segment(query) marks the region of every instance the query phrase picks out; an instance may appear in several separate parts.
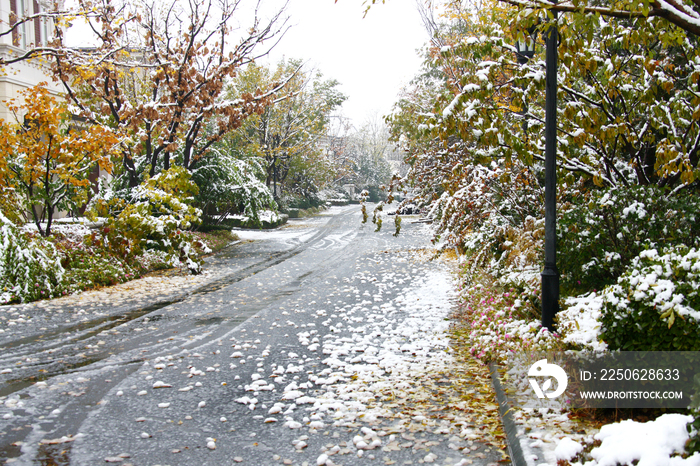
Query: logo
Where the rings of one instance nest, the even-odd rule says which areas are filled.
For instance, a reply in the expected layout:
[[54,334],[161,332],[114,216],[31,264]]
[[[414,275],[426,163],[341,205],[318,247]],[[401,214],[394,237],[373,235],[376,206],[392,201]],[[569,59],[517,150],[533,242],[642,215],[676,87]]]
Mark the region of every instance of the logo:
[[[545,398],[555,398],[563,394],[567,386],[568,378],[564,370],[559,366],[555,364],[549,364],[545,358],[534,363],[530,368],[528,372],[528,377],[550,377],[543,383],[541,388],[536,379],[529,378],[530,384],[537,395],[540,399]],[[553,392],[545,393],[551,388],[552,382],[552,377],[556,380],[557,384],[556,388]]]

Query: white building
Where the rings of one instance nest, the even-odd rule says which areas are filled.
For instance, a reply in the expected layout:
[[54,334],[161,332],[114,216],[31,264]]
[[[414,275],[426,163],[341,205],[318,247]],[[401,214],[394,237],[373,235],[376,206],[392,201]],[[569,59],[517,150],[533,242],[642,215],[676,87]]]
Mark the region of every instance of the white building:
[[[49,18],[33,18],[23,22],[21,20],[46,11],[50,6],[42,0],[0,0],[0,57],[6,60],[22,56],[31,48],[47,46],[52,37],[54,30],[53,21]],[[14,118],[7,110],[6,102],[18,96],[20,91],[36,85],[42,82],[46,82],[49,88],[59,95],[61,89],[52,79],[49,73],[48,64],[45,59],[35,58],[3,66],[0,70],[0,118],[10,122]]]

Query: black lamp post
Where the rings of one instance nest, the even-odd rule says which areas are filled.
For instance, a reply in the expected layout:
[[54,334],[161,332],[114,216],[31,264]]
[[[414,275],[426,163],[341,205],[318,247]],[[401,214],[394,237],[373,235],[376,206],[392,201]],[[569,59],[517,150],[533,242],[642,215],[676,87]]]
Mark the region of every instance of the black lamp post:
[[559,309],[559,275],[556,265],[556,165],[557,139],[557,60],[558,34],[556,25],[557,11],[552,11],[553,19],[547,31],[546,44],[546,92],[545,115],[545,264],[541,275],[542,279],[542,325],[551,331],[554,330],[554,317]]
[[[557,58],[558,36],[556,25],[557,12],[552,10],[553,20],[547,30],[546,41],[546,91],[545,114],[545,262],[541,277],[542,293],[541,297],[542,305],[541,313],[542,325],[550,331],[554,331],[554,317],[559,309],[559,274],[556,265],[556,188],[557,108]],[[533,31],[529,30],[529,35],[525,40],[516,42],[517,59],[519,64],[523,65],[534,56],[534,40]]]

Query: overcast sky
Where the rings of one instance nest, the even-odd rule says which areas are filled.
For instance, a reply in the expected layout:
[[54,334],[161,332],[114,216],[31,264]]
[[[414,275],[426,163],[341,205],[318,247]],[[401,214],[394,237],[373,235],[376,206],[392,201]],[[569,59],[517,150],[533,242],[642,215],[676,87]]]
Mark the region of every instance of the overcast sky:
[[[402,85],[406,84],[417,72],[421,63],[417,50],[427,42],[428,38],[413,0],[387,0],[386,4],[379,3],[371,8],[365,18],[363,0],[338,0],[337,4],[332,0],[291,0],[288,9],[290,28],[278,46],[273,50],[270,60],[274,63],[283,56],[307,60],[328,78],[337,79],[341,84],[341,91],[349,97],[343,106],[342,113],[351,118],[358,127],[367,119],[388,114]],[[267,4],[283,3],[267,0]]]
[[[338,0],[337,4],[332,0],[289,0],[287,11],[289,29],[268,58],[268,63],[274,66],[282,57],[306,60],[310,66],[323,73],[325,78],[333,78],[341,83],[341,90],[348,98],[341,111],[344,116],[351,118],[358,128],[367,120],[389,114],[403,84],[407,84],[420,68],[421,60],[417,52],[429,39],[424,29],[414,0],[387,0],[385,5],[378,0],[364,18],[363,0]],[[77,21],[68,33],[69,45],[90,46],[94,40],[88,30]],[[241,26],[250,27],[255,0],[243,1],[241,12],[246,12],[238,18]],[[262,0],[262,16],[268,16],[277,12],[285,4],[285,0]],[[68,5],[74,4],[76,0],[67,0]]]

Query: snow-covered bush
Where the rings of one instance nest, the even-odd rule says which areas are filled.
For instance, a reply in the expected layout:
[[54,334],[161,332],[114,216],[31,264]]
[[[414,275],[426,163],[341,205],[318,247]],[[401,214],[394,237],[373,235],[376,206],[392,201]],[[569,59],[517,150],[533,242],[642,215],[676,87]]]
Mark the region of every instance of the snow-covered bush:
[[153,268],[152,264],[147,264],[151,267],[143,267],[141,258],[129,261],[127,257],[121,257],[111,252],[100,239],[99,233],[94,231],[80,238],[72,238],[62,235],[54,235],[53,241],[61,258],[61,263],[65,271],[66,292],[71,293],[106,286],[110,286],[125,282],[141,276],[144,272]]
[[499,165],[494,161],[490,166],[476,165],[458,168],[462,175],[450,189],[446,189],[432,206],[429,216],[435,218],[435,235],[448,244],[471,252],[472,262],[481,263],[501,254],[501,245],[505,242],[508,229],[521,227],[528,218],[541,216],[542,192],[537,186],[535,175],[530,169],[516,162],[512,163],[501,161]]
[[694,380],[694,393],[691,398],[690,413],[693,417],[693,420],[687,424],[686,428],[689,435],[689,438],[686,444],[686,450],[688,454],[700,453],[700,375],[696,373]]
[[689,439],[686,445],[686,451],[689,455],[700,451],[700,407],[697,406],[692,409],[692,414],[694,417],[693,421],[687,424],[687,430],[689,434]]
[[563,309],[556,316],[558,329],[562,335],[564,344],[570,344],[577,348],[582,348],[595,351],[605,351],[608,345],[602,341],[600,333],[600,315],[603,301],[603,297],[597,292],[592,292],[583,295],[565,298]]
[[241,214],[253,219],[257,222],[259,214],[267,208],[276,206],[275,201],[270,191],[261,180],[265,177],[264,169],[256,158],[250,157],[246,159],[237,158],[234,153],[230,153],[224,150],[214,149],[209,155],[194,162],[192,172],[192,179],[199,189],[195,197],[195,205],[199,206],[205,214],[207,219],[204,223],[219,223],[227,216],[231,214]]
[[29,235],[19,230],[10,220],[0,213],[0,305],[12,302],[28,302],[53,297],[61,293],[63,289],[64,270],[55,249],[49,241],[39,237]]
[[540,299],[539,292],[541,284],[541,273],[543,260],[544,242],[544,219],[536,219],[532,217],[527,217],[521,226],[506,228],[504,241],[500,245],[501,254],[495,255],[489,266],[492,274],[498,278],[498,282],[503,288],[508,289],[512,288],[527,296],[530,309],[540,310]]
[[366,185],[362,190],[368,192],[368,201],[375,203],[381,202],[387,198],[386,194],[380,186],[372,185]]
[[494,163],[490,167],[476,166],[464,170],[469,173],[462,181],[461,189],[452,195],[444,194],[434,206],[432,213],[439,222],[436,229],[447,243],[456,246],[465,252],[461,281],[463,289],[461,311],[459,317],[466,325],[468,343],[474,356],[483,360],[502,360],[509,352],[549,350],[560,346],[559,338],[542,327],[540,321],[540,277],[545,223],[541,220],[541,192],[537,185],[534,173],[522,165],[504,163],[502,167]]
[[678,247],[665,249],[661,254],[655,249],[645,250],[634,259],[625,274],[618,279],[618,283],[605,289],[600,319],[601,323],[601,336],[611,349],[620,349],[630,351],[700,351],[700,274],[700,250]]
[[699,247],[700,219],[700,202],[695,195],[673,196],[657,187],[648,186],[614,188],[594,193],[590,197],[582,196],[574,200],[575,204],[565,212],[559,223],[558,262],[563,288],[582,292],[602,289],[607,285],[613,284],[635,257],[643,250],[659,246],[686,245],[690,247]]
[[130,202],[117,198],[102,201],[97,207],[99,213],[106,214],[108,220],[103,230],[111,248],[124,256],[138,256],[147,251],[159,251],[164,254],[168,263],[173,266],[186,265],[192,273],[199,273],[200,265],[195,256],[196,249],[208,250],[207,246],[186,230],[201,222],[202,211],[185,203],[184,196],[196,192],[196,185],[191,181],[189,172],[179,167],[174,167],[147,180],[132,191]]
[[281,203],[288,209],[308,209],[318,207],[325,204],[325,198],[320,197],[319,194],[311,194],[307,197],[305,197],[295,193],[286,193],[282,198]]

